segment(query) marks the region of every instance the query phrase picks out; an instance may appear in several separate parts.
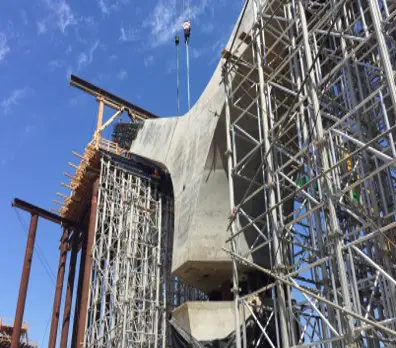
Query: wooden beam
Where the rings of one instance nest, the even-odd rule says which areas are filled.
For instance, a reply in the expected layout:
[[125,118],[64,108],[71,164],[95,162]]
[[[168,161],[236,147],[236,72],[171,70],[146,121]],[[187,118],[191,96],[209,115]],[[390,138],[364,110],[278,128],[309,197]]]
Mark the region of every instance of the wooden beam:
[[101,132],[117,118],[124,110],[123,109],[118,111],[106,122],[105,123],[105,124],[101,126],[100,131]]
[[56,195],[65,199],[65,200],[70,198],[70,197],[61,193],[57,192]]
[[63,174],[68,178],[72,179],[75,177],[65,172]]
[[60,184],[64,187],[70,189],[72,191],[74,191],[74,189],[69,185],[65,183],[61,182]]
[[86,158],[83,156],[74,151],[72,151],[72,154],[80,159],[84,161],[86,161]]
[[68,166],[69,165],[74,168],[76,169],[80,168],[78,166],[73,164],[74,163],[68,162]]
[[101,135],[101,128],[103,123],[103,119],[104,103],[103,98],[98,98],[99,100],[99,106],[97,120],[97,126],[95,134],[95,138],[99,139]]

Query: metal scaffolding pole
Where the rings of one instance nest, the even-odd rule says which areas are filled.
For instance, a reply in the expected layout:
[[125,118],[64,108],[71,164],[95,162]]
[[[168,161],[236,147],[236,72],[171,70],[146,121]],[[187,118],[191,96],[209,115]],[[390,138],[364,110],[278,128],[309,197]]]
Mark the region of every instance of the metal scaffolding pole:
[[[238,38],[224,65],[229,92],[225,108],[227,133],[231,134],[229,148],[233,158],[229,165],[230,197],[234,197],[231,224],[234,228],[229,239],[234,275],[240,278],[244,272],[261,272],[267,281],[263,284],[250,286],[249,291],[240,298],[262,334],[258,342],[266,341],[270,345],[289,347],[374,347],[396,345],[395,260],[396,173],[394,167],[396,156],[394,143],[396,114],[395,107],[396,90],[393,73],[396,69],[396,3],[384,0],[262,1],[251,1],[252,27],[236,34]],[[249,302],[253,296],[274,297],[273,314],[263,321]],[[237,264],[243,264],[246,271],[241,273]],[[244,250],[242,240],[248,242],[248,250]],[[237,337],[239,346],[247,338]]]
[[[88,291],[88,305],[86,312],[84,347],[166,347],[167,343],[166,335],[167,315],[171,309],[181,304],[180,300],[176,301],[171,298],[175,293],[172,289],[177,280],[170,274],[172,249],[173,217],[173,197],[160,191],[156,181],[144,176],[135,175],[134,169],[104,156],[101,161],[101,167],[94,237],[92,244],[92,264],[90,270],[90,285]],[[187,294],[188,288],[183,286],[178,290],[183,293],[184,301],[198,298],[199,293]]]

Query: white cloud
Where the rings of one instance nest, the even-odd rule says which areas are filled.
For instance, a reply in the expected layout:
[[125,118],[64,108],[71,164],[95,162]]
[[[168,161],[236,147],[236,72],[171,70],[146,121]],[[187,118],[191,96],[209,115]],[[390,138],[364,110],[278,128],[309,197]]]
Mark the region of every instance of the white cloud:
[[182,28],[182,24],[185,19],[189,17],[192,22],[192,31],[194,28],[194,21],[201,15],[202,15],[212,0],[202,0],[196,5],[190,6],[190,12],[186,8],[178,17],[177,14],[176,0],[159,0],[150,16],[144,21],[143,26],[149,28],[150,34],[149,40],[151,47],[157,47],[169,42],[173,39],[173,35]]
[[72,47],[73,46],[69,45],[66,50],[65,53],[66,54],[70,54],[72,51]]
[[99,40],[96,40],[91,47],[89,53],[89,62],[90,64],[93,60],[93,57],[94,53],[98,47],[100,42]]
[[124,24],[121,24],[120,31],[120,35],[119,40],[125,42],[133,42],[139,40],[139,38],[140,30],[136,29],[130,28],[125,29],[123,25]]
[[88,57],[86,53],[83,52],[79,54],[77,61],[78,66],[78,70],[80,70],[87,65],[88,65]]
[[103,15],[109,15],[111,11],[115,11],[119,10],[119,9],[122,4],[126,4],[129,3],[129,0],[116,0],[118,1],[112,0],[99,0],[98,3],[100,9]]
[[64,33],[67,27],[76,23],[74,15],[70,7],[66,2],[67,1],[61,1],[58,5],[55,10],[57,17],[57,25],[62,32],[63,33]]
[[5,115],[9,113],[11,111],[12,107],[17,105],[20,101],[20,100],[26,96],[28,90],[25,86],[25,88],[17,89],[13,90],[10,94],[10,96],[2,100],[1,104],[3,111]]
[[154,57],[152,55],[148,55],[150,56],[145,57],[144,62],[144,66],[147,67],[148,67],[154,64]]
[[86,17],[81,17],[79,21],[89,27],[94,25],[95,23],[95,21],[93,17],[92,16],[88,16]]
[[37,22],[38,32],[39,34],[47,32],[48,27],[53,27],[58,29],[64,34],[69,26],[76,25],[77,23],[76,17],[71,8],[69,4],[64,0],[44,0],[47,6],[49,13],[47,17]]
[[0,63],[10,51],[10,47],[7,44],[7,38],[5,34],[0,32]]
[[126,71],[122,69],[123,70],[120,70],[117,76],[119,80],[124,80],[126,79],[128,75],[127,71]]
[[109,9],[107,4],[105,0],[99,0],[99,6],[102,13],[103,14],[104,14],[108,15],[109,13]]
[[48,67],[50,71],[53,71],[61,67],[62,67],[64,62],[63,61],[58,59],[59,60],[52,60],[48,62]]
[[45,34],[43,33],[47,32],[47,28],[46,24],[44,20],[43,20],[36,22],[37,29],[37,33],[40,34]]
[[82,52],[78,55],[77,63],[78,65],[78,70],[80,70],[84,67],[90,65],[93,61],[95,52],[99,46],[100,42],[99,40],[96,40],[90,48],[88,53]]
[[191,56],[193,59],[197,59],[206,53],[206,50],[203,48],[198,48],[200,49],[193,47],[191,50]]

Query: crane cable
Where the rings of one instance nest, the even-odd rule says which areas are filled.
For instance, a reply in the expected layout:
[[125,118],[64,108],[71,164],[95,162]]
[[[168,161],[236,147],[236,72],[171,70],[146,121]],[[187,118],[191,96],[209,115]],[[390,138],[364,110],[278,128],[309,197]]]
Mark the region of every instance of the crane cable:
[[[177,26],[176,29],[175,37],[176,53],[176,84],[177,104],[177,115],[181,114],[180,113],[180,102],[179,83],[179,44],[180,40],[179,36],[177,32]],[[178,19],[177,14],[177,0],[175,3],[176,8],[175,15],[175,16],[176,24]]]
[[[188,5],[187,12],[188,18],[183,24],[184,34],[185,38],[186,54],[187,74],[187,87],[188,105],[188,109],[189,111],[191,107],[190,88],[190,70],[189,51],[190,31],[190,4],[190,0],[187,0],[187,7]],[[183,0],[183,15],[185,11],[184,5],[185,3],[185,0]],[[187,27],[188,24],[188,29]]]
[[189,40],[187,40],[185,41],[186,49],[186,55],[187,73],[187,86],[188,104],[188,109],[189,111],[191,107],[190,96],[190,72],[189,55]]

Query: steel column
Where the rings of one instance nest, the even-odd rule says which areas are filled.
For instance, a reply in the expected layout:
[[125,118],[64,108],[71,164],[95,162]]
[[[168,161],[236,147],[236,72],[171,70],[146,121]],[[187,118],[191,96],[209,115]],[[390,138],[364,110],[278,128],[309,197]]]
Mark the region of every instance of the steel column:
[[87,242],[85,264],[79,266],[84,268],[84,276],[82,286],[81,298],[81,302],[79,311],[78,326],[76,346],[80,348],[84,347],[84,337],[86,325],[89,293],[90,281],[91,277],[92,265],[92,250],[95,231],[96,226],[97,206],[98,193],[99,185],[99,179],[96,179],[93,185],[92,190],[91,204],[89,222],[87,234]]
[[67,348],[70,320],[71,312],[73,296],[76,265],[78,251],[79,237],[80,233],[77,231],[73,231],[72,242],[72,247],[70,259],[68,276],[67,287],[65,298],[65,302],[63,314],[62,326],[61,333],[60,348]]
[[32,214],[29,228],[28,237],[25,254],[21,279],[19,292],[17,306],[14,323],[14,327],[11,340],[11,348],[19,348],[19,344],[22,325],[24,313],[27,294],[29,280],[32,261],[34,249],[37,227],[38,221],[38,214]]
[[60,312],[60,308],[62,299],[62,294],[64,278],[67,257],[68,241],[70,233],[69,228],[65,228],[61,239],[60,248],[60,255],[57,276],[53,307],[51,323],[49,339],[48,348],[55,348],[56,344]]
[[84,275],[85,267],[84,267],[87,254],[87,234],[83,232],[82,235],[82,246],[80,256],[78,282],[74,313],[72,333],[71,348],[76,348],[77,342],[77,336],[79,325],[80,312],[82,295],[82,288],[84,280]]

